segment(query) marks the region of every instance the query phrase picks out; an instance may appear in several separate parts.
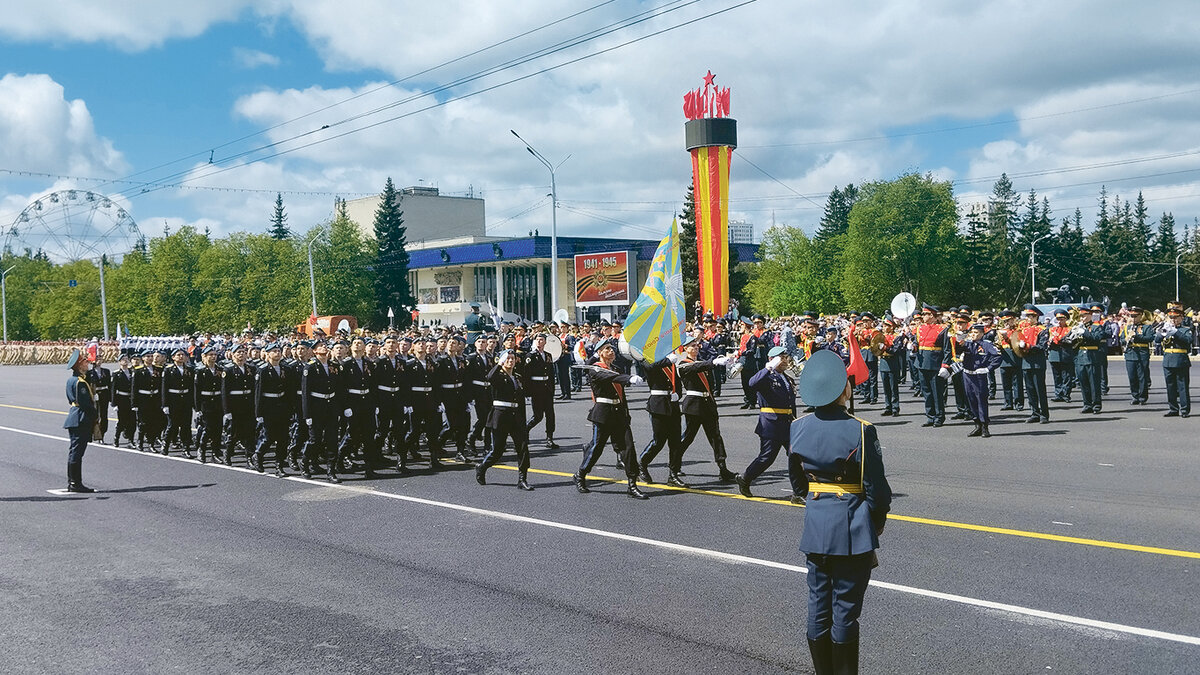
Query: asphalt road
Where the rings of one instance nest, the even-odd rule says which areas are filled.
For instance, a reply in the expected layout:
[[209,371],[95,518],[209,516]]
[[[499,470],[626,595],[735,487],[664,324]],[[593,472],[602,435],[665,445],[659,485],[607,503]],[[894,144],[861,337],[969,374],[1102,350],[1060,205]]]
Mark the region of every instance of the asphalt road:
[[[804,512],[788,503],[783,459],[754,486],[761,499],[749,500],[717,482],[708,444],[700,437],[684,459],[694,491],[651,486],[647,503],[628,499],[620,483],[602,483],[589,495],[577,495],[570,483],[588,427],[585,400],[557,404],[560,450],[546,452],[535,429],[531,494],[515,490],[515,471],[497,466],[481,488],[465,468],[328,484],[92,445],[85,458],[84,479],[101,492],[90,496],[52,494],[65,483],[64,367],[1,367],[0,377],[0,672],[96,672],[731,673],[812,672],[804,634],[806,588],[798,542]],[[1021,425],[1023,414],[994,412],[992,439],[965,439],[966,424],[923,430],[920,400],[904,394],[901,418],[880,418],[878,405],[858,412],[878,425],[891,485],[897,494],[863,615],[862,671],[900,673],[1193,672],[1200,653],[1200,501],[1198,419],[1166,418],[1161,373],[1156,371],[1150,406],[1128,407],[1122,364],[1114,363],[1104,415],[1081,415],[1074,406],[1054,405],[1051,425]],[[757,451],[753,417],[727,389],[720,419],[734,470],[743,469]],[[650,437],[643,390],[635,393],[633,433],[640,446]],[[609,452],[593,476],[620,478]]]

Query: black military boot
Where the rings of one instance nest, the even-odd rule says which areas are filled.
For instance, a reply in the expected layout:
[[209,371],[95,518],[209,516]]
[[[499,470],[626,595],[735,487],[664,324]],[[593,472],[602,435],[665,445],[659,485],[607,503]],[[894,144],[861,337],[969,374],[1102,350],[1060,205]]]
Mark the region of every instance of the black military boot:
[[586,494],[590,493],[587,481],[587,477],[585,473],[580,472],[573,475],[573,481],[578,492],[582,494]]
[[808,639],[808,643],[814,666],[815,675],[831,675],[835,672],[833,668],[832,642],[828,632],[818,639]]
[[486,485],[486,475],[487,467],[482,464],[475,467],[475,479],[479,485]]
[[859,641],[855,641],[844,643],[831,642],[832,665],[833,669],[830,672],[836,675],[857,675],[859,659]]
[[982,431],[981,436],[985,438],[991,437],[991,435],[987,423],[982,423]]
[[650,498],[639,490],[636,479],[629,478],[627,486],[627,494],[632,498],[640,500],[647,500]]
[[207,464],[207,450],[202,444],[199,449],[199,462],[203,464]]
[[547,434],[546,447],[549,449],[557,449],[561,446],[554,442],[552,434]]
[[750,489],[750,484],[742,474],[735,474],[735,480],[741,495],[748,498],[752,498],[753,495]]
[[674,487],[687,489],[691,486],[683,481],[679,472],[671,472],[668,477],[667,484]]
[[973,430],[966,435],[969,437],[977,437],[982,435],[983,431],[983,424],[979,422],[976,422]]
[[253,467],[256,471],[260,473],[264,473],[264,464],[262,454],[256,452],[253,456]]
[[737,474],[728,470],[724,463],[718,463],[719,473],[719,480],[723,483],[736,483]]
[[520,490],[527,491],[532,491],[535,489],[528,484],[526,471],[519,474],[519,478],[517,486]]
[[649,472],[649,465],[639,459],[639,480],[644,483],[652,483],[654,482]]

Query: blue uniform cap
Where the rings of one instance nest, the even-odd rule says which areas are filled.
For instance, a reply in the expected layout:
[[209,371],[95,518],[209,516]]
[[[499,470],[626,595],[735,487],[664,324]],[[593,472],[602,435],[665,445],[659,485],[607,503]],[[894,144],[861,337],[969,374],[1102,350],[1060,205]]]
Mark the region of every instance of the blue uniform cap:
[[74,349],[68,359],[67,364],[68,369],[73,370],[81,357],[81,353],[79,349]]
[[788,352],[783,346],[777,346],[770,349],[767,355],[769,359],[778,356],[784,355]]
[[278,342],[272,342],[264,347],[262,351],[280,351],[282,348]]
[[841,358],[832,351],[823,349],[817,351],[807,359],[805,367],[800,375],[798,385],[799,394],[807,406],[820,407],[831,403],[839,398],[845,389],[847,381],[846,367]]

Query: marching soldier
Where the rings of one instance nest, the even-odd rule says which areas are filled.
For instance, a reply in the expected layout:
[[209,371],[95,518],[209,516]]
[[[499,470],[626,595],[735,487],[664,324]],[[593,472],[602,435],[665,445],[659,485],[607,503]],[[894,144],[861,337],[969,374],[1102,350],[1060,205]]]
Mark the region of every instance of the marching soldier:
[[191,426],[194,397],[192,391],[194,376],[189,366],[186,350],[177,347],[172,353],[173,365],[164,369],[161,406],[169,422],[161,453],[167,455],[173,442],[177,447],[182,446],[186,457],[193,459]]
[[447,441],[453,441],[456,451],[455,460],[468,465],[470,461],[465,455],[466,443],[471,427],[470,412],[468,406],[470,395],[466,387],[469,383],[467,363],[462,354],[466,341],[456,334],[448,342],[446,355],[437,361],[435,369],[438,386],[438,393],[445,416],[445,424],[441,432],[438,445],[444,447]]
[[1075,358],[1076,378],[1079,384],[1083,401],[1082,413],[1087,414],[1101,414],[1102,403],[1101,386],[1099,375],[1099,350],[1104,349],[1107,342],[1107,334],[1101,313],[1092,313],[1090,306],[1084,305],[1079,308],[1080,312],[1079,324],[1076,329],[1078,333]]
[[493,355],[496,337],[482,334],[475,340],[475,352],[466,357],[466,372],[469,379],[469,392],[473,400],[476,417],[476,421],[468,439],[468,445],[473,455],[478,456],[477,444],[482,437],[485,455],[490,451],[493,437],[492,428],[487,426],[491,416],[493,397],[489,375],[494,366]]
[[875,552],[890,509],[891,493],[885,473],[876,427],[848,414],[845,409],[852,395],[843,363],[836,355],[817,353],[810,359],[798,382],[802,400],[817,411],[792,423],[789,472],[797,485],[806,480],[808,491],[804,525],[799,548],[807,557],[808,606],[807,637],[816,673],[857,673],[859,646],[859,617],[872,568],[878,564]]
[[527,480],[530,459],[525,412],[525,396],[521,380],[515,370],[518,359],[514,352],[505,349],[498,358],[499,364],[493,367],[487,376],[488,388],[493,397],[486,422],[491,432],[491,440],[486,454],[475,470],[477,483],[486,486],[486,471],[499,461],[503,454],[507,440],[511,436],[518,461],[518,488],[524,491],[533,491]]
[[309,438],[304,450],[302,472],[305,479],[311,479],[314,472],[321,470],[319,464],[323,457],[329,461],[327,477],[330,482],[340,482],[336,475],[336,450],[338,439],[338,365],[330,359],[330,350],[323,341],[319,341],[313,346],[314,358],[304,368],[302,379],[302,404],[305,424],[309,431]]
[[984,339],[984,325],[975,325],[969,330],[962,352],[963,385],[975,424],[974,428],[967,437],[990,437],[988,402],[989,375],[1000,365],[1002,358],[998,348],[990,341]]
[[[351,355],[339,364],[338,392],[343,404],[342,413],[348,433],[341,439],[334,464],[337,471],[348,471],[352,465],[351,460],[355,452],[363,452],[365,479],[375,478],[374,465],[377,461],[374,456],[375,438],[375,397],[372,388],[372,363],[366,356],[366,343],[363,337],[355,336],[350,346]],[[331,468],[329,482],[340,482]]]
[[292,419],[289,431],[290,444],[289,449],[289,464],[295,471],[303,471],[303,450],[308,441],[309,433],[303,410],[303,371],[312,358],[311,351],[311,343],[301,340],[292,348],[292,359],[284,359],[282,363],[284,367],[290,392],[295,396],[292,408]]
[[198,415],[198,434],[197,441],[200,463],[206,463],[210,452],[215,462],[221,458],[222,438],[223,399],[222,395],[223,381],[223,371],[217,367],[218,348],[211,343],[201,350],[201,367],[195,371],[193,386],[193,406]]
[[1023,309],[1027,325],[1019,331],[1018,345],[1025,390],[1030,405],[1031,415],[1026,419],[1026,423],[1049,423],[1048,395],[1045,374],[1049,344],[1049,331],[1040,321],[1043,312],[1033,304],[1027,304]]
[[265,362],[256,372],[254,396],[254,406],[258,437],[254,455],[254,469],[260,473],[264,473],[264,456],[269,450],[274,449],[277,478],[286,476],[284,470],[289,442],[289,426],[296,397],[294,395],[289,375],[282,365],[282,347],[277,343],[270,343],[264,347]]
[[440,436],[442,425],[438,395],[434,393],[438,382],[435,363],[428,351],[436,346],[436,340],[428,338],[415,341],[413,347],[413,358],[406,363],[405,377],[408,381],[410,394],[408,399],[411,418],[410,432],[407,442],[411,456],[419,461],[421,457],[416,452],[421,435],[425,436],[428,442],[431,468],[436,470],[443,468],[440,458]]
[[1002,324],[998,329],[995,341],[1001,352],[1002,360],[1000,371],[1001,375],[1001,382],[1005,402],[1000,410],[1024,410],[1024,390],[1023,379],[1021,375],[1021,360],[1014,348],[1014,343],[1018,342],[1013,336],[1017,332],[1016,321],[1016,313],[1007,309],[998,314]]
[[676,367],[682,379],[683,393],[680,406],[686,420],[684,434],[681,442],[680,457],[690,447],[700,429],[704,430],[713,452],[719,471],[719,481],[733,484],[737,475],[726,468],[726,450],[720,430],[717,405],[713,397],[712,383],[714,367],[725,367],[730,357],[721,356],[708,360],[698,360],[700,346],[698,341],[691,341],[684,346],[685,358],[679,360]]
[[1054,311],[1055,318],[1054,323],[1049,329],[1049,350],[1047,358],[1053,376],[1055,395],[1051,400],[1055,402],[1070,402],[1070,395],[1073,387],[1074,369],[1074,351],[1065,340],[1071,328],[1068,324],[1069,312],[1063,308]]
[[389,335],[384,339],[383,354],[374,362],[372,372],[378,411],[378,421],[375,440],[376,452],[380,454],[385,452],[389,454],[400,452],[400,465],[406,473],[406,462],[407,456],[404,441],[406,430],[404,411],[405,403],[402,391],[406,391],[403,385],[404,358],[400,356],[398,340],[395,336]]
[[668,447],[668,484],[677,487],[688,487],[679,474],[682,468],[681,419],[681,409],[678,401],[682,393],[682,382],[675,365],[680,356],[678,352],[673,352],[665,357],[645,367],[646,382],[650,390],[646,405],[651,420],[652,438],[642,451],[639,458],[639,479],[645,483],[653,483],[648,468],[664,445]]
[[1164,416],[1169,417],[1177,416],[1185,418],[1190,417],[1190,362],[1189,355],[1193,341],[1193,328],[1184,325],[1183,310],[1177,306],[1172,306],[1167,310],[1168,320],[1158,331],[1162,341],[1163,351],[1163,367],[1169,410]]
[[[746,497],[753,497],[750,487],[754,480],[773,464],[781,449],[787,449],[790,441],[790,426],[795,417],[795,385],[786,372],[791,366],[791,358],[784,347],[778,346],[769,350],[766,366],[750,378],[750,386],[757,394],[759,415],[755,432],[760,438],[760,452],[743,473],[735,477],[740,493]],[[807,488],[803,474],[789,476],[792,480],[792,504],[803,504]]]
[[148,353],[147,364],[136,372],[134,382],[136,407],[139,427],[138,449],[144,451],[147,442],[153,452],[160,452],[161,434],[163,430],[161,408],[162,366],[165,362],[164,355],[158,352]]
[[927,419],[922,427],[939,427],[944,425],[945,419],[944,401],[946,386],[946,378],[949,377],[947,347],[949,339],[948,328],[938,322],[936,307],[924,305],[921,316],[923,322],[918,328],[917,336],[916,365],[919,374]]
[[525,389],[530,399],[532,410],[532,416],[527,423],[527,431],[531,431],[544,417],[546,422],[546,447],[551,450],[560,447],[553,440],[556,425],[554,407],[554,363],[550,354],[545,351],[547,339],[545,333],[539,333],[533,338],[532,349],[525,357],[523,374],[526,380]]
[[117,411],[117,421],[113,443],[115,447],[120,447],[120,440],[123,434],[129,447],[133,448],[136,423],[133,399],[133,371],[130,367],[130,357],[123,352],[118,358],[119,369],[112,373],[111,389],[112,399]]
[[223,424],[228,428],[228,433],[223,460],[226,465],[232,465],[234,446],[240,444],[246,455],[248,467],[256,444],[254,412],[254,400],[255,374],[247,362],[248,347],[244,342],[233,347],[231,363],[223,370],[222,383]]
[[1121,331],[1121,341],[1124,351],[1124,359],[1131,392],[1131,405],[1142,405],[1147,403],[1150,385],[1150,349],[1155,337],[1154,327],[1144,320],[1145,313],[1140,307],[1130,307]]
[[97,349],[94,357],[89,357],[92,366],[87,372],[88,379],[91,384],[96,395],[97,419],[99,432],[94,441],[103,443],[109,424],[108,413],[112,397],[112,375],[110,370],[102,366],[103,361],[101,350]]
[[637,376],[618,373],[614,368],[616,349],[610,340],[597,349],[598,362],[590,368],[593,405],[588,417],[593,425],[593,436],[583,449],[583,461],[573,479],[578,492],[585,494],[590,492],[587,476],[603,453],[604,447],[610,440],[621,457],[627,477],[627,495],[641,501],[649,498],[637,487],[638,464],[634,448],[630,440],[630,415],[624,391],[625,386],[639,384],[645,380]]

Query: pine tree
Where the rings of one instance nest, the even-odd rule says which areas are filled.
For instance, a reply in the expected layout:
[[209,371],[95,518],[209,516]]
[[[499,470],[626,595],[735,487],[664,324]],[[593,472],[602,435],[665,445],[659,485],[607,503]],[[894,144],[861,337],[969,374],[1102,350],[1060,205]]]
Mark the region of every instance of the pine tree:
[[[408,277],[409,256],[406,250],[406,232],[400,207],[400,196],[390,177],[388,177],[374,216],[374,233],[378,251],[375,267],[375,294],[376,300],[375,325],[387,325],[387,312],[390,307],[395,313],[398,325],[405,326],[411,319],[401,308],[416,305]],[[344,203],[340,211],[344,213]]]
[[1160,218],[1157,233],[1154,244],[1154,258],[1160,262],[1174,263],[1176,257],[1182,249],[1175,233],[1175,221],[1171,213],[1164,212]]
[[852,184],[848,184],[844,189],[834,188],[829,194],[822,219],[815,237],[816,241],[825,242],[844,234],[848,231],[850,213],[858,197],[858,189]]
[[277,197],[275,201],[273,213],[270,221],[271,225],[269,233],[272,238],[278,240],[285,240],[291,238],[291,233],[287,226],[287,216],[284,207],[281,193],[277,193]]
[[700,296],[699,273],[695,213],[694,186],[689,184],[682,212],[679,216],[680,235],[680,251],[685,301],[685,308],[691,312]]

